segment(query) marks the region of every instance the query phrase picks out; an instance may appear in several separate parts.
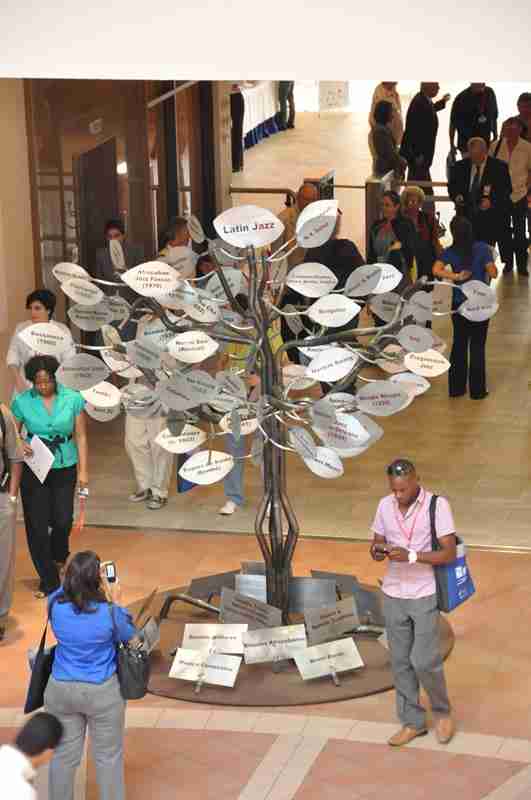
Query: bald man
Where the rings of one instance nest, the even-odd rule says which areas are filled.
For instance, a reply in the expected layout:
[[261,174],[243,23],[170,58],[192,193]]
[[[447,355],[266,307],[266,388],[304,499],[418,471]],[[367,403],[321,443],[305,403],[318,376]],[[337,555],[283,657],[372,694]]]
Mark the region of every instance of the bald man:
[[[299,188],[297,194],[297,200],[295,205],[288,207],[278,215],[279,219],[283,222],[285,229],[283,235],[276,241],[272,247],[273,252],[295,236],[296,225],[300,214],[309,204],[319,200],[319,192],[315,184],[309,183],[303,183]],[[281,275],[285,274],[290,271],[293,267],[303,262],[305,255],[305,249],[298,246],[282,264]],[[292,245],[286,249],[288,252]]]

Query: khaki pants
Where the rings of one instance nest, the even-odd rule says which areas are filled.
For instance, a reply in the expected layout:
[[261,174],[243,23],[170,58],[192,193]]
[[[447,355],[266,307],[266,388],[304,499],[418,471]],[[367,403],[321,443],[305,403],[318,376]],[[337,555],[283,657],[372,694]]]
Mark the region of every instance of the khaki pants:
[[143,491],[150,489],[153,494],[167,499],[174,456],[156,444],[155,440],[158,434],[166,427],[166,419],[159,416],[146,419],[139,418],[126,414],[125,431],[125,448],[133,467],[138,490]]
[[12,504],[6,494],[2,493],[0,497],[0,625],[4,622],[10,610],[13,596],[15,573],[16,533],[16,506]]

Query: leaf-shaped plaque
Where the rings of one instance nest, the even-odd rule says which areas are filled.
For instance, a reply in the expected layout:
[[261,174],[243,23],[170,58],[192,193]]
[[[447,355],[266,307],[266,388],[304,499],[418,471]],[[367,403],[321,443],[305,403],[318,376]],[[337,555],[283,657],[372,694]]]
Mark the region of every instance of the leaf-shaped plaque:
[[317,448],[312,436],[308,431],[301,427],[292,427],[289,431],[288,435],[290,443],[292,446],[302,458],[308,458],[313,459],[316,455]]
[[315,322],[326,327],[340,327],[345,325],[352,321],[361,311],[361,307],[351,299],[341,294],[329,294],[318,299],[305,313]]
[[335,451],[324,447],[316,447],[316,454],[314,458],[303,458],[304,462],[313,473],[322,478],[329,479],[340,478],[344,473],[344,469],[341,460]]
[[387,380],[385,381],[375,381],[365,386],[357,393],[356,398],[359,409],[365,413],[377,416],[389,416],[405,408],[409,403],[410,398],[408,393],[405,389],[393,382]]
[[458,312],[460,315],[473,322],[483,322],[493,318],[499,307],[497,303],[492,306],[490,298],[484,299],[476,299],[468,299],[459,307]]
[[103,324],[109,324],[113,319],[113,314],[107,302],[104,300],[97,304],[92,306],[86,306],[78,304],[71,307],[67,312],[70,319],[80,330],[87,331],[96,331],[100,329]]
[[330,346],[315,357],[306,368],[306,375],[314,380],[329,383],[331,383],[342,379],[348,375],[358,362],[359,358],[358,354],[342,348],[338,346]]
[[82,395],[88,403],[97,408],[114,408],[120,403],[121,393],[119,389],[106,381],[102,381],[89,389],[81,391]]
[[157,370],[161,368],[161,351],[151,342],[142,337],[134,341],[127,342],[126,349],[128,358],[134,365],[144,369]]
[[170,354],[179,361],[190,364],[200,363],[214,354],[217,350],[219,346],[217,342],[211,338],[208,334],[202,331],[195,331],[191,330],[176,335],[170,342],[168,348]]
[[88,280],[81,278],[71,278],[62,283],[61,287],[65,295],[78,304],[86,306],[92,306],[102,302],[104,295],[100,288]]
[[172,247],[170,251],[164,258],[164,262],[177,272],[179,278],[184,279],[195,277],[195,268],[197,257],[193,250],[186,246],[179,246],[177,247]]
[[327,267],[321,264],[308,262],[295,266],[288,274],[286,283],[289,287],[306,297],[313,298],[319,298],[329,293],[336,287],[338,280],[332,271]]
[[[299,314],[293,305],[288,304],[282,309],[286,316],[284,318],[287,325],[296,338],[300,333],[304,331],[304,326],[300,318]],[[294,314],[298,314],[295,316]]]
[[372,294],[383,294],[391,292],[399,285],[402,280],[403,276],[401,272],[392,264],[382,263],[377,265],[381,268],[381,274],[379,282],[375,288]]
[[123,281],[132,289],[140,295],[146,297],[161,298],[176,289],[180,281],[178,272],[172,266],[160,261],[148,261],[125,271],[122,276]]
[[200,323],[211,323],[219,321],[220,317],[220,305],[206,292],[202,290],[197,290],[195,299],[193,303],[182,305],[182,310],[192,319]]
[[326,446],[338,451],[341,456],[343,450],[362,449],[367,446],[371,438],[370,434],[355,416],[339,412],[335,423],[334,423],[325,430],[321,430],[316,427],[316,431]]
[[450,362],[440,353],[433,348],[423,353],[409,353],[405,358],[405,364],[408,370],[418,375],[428,378],[436,377],[448,371],[450,367]]
[[160,432],[155,440],[158,445],[170,453],[181,454],[189,452],[197,448],[205,441],[207,437],[205,432],[195,426],[189,424],[185,424],[180,434],[176,436],[167,428]]
[[490,303],[493,306],[497,304],[497,297],[495,291],[489,286],[481,281],[475,280],[471,280],[458,287],[463,293],[468,300],[477,301],[482,301],[486,304]]
[[[244,412],[242,408],[237,411],[240,422],[240,431],[243,436],[253,433],[257,430],[258,424],[258,419],[254,416],[247,416]],[[233,432],[232,425],[232,412],[228,413],[220,420],[219,425],[222,430],[228,432]]]
[[324,431],[328,430],[337,420],[336,414],[336,410],[332,402],[325,397],[320,400],[313,405],[310,410],[311,417],[315,428]]
[[404,316],[413,316],[417,323],[423,324],[432,320],[433,310],[433,294],[423,291],[417,291],[410,299],[407,304]]
[[224,452],[204,450],[194,454],[186,460],[179,470],[180,477],[195,484],[204,485],[208,485],[223,480],[234,467],[234,460],[232,456]]
[[373,297],[370,302],[370,307],[373,313],[385,322],[391,322],[394,318],[398,306],[401,306],[402,300],[400,296],[394,292],[390,292],[379,295]]
[[121,322],[127,318],[128,318],[131,308],[128,302],[123,298],[118,295],[106,297],[108,306],[112,315],[111,322]]
[[38,323],[26,327],[18,333],[18,337],[30,348],[39,354],[56,356],[63,351],[68,341],[71,341],[69,332],[66,327],[60,327],[52,322]]
[[163,295],[156,297],[157,301],[165,308],[176,310],[183,310],[198,300],[198,292],[190,283],[180,279],[174,289]]
[[344,292],[348,297],[364,297],[373,294],[380,281],[382,274],[382,269],[380,264],[370,264],[358,267],[353,270],[346,282]]
[[282,234],[284,230],[284,225],[271,211],[252,205],[231,207],[216,218],[213,223],[215,229],[221,239],[238,248],[246,248],[250,246],[259,247],[267,246],[277,240]]
[[432,348],[433,344],[433,335],[429,329],[416,325],[407,325],[402,328],[398,334],[397,339],[400,344],[406,351],[420,353]]
[[[240,270],[233,268],[226,268],[222,270],[223,276],[227,283],[231,292],[234,296],[241,292],[244,282],[243,274]],[[209,277],[207,286],[205,290],[214,299],[223,301],[224,303],[228,302],[226,293],[218,273],[214,273]]]
[[310,376],[306,373],[307,368],[301,365],[295,364],[287,364],[282,369],[283,382],[293,390],[302,391],[311,387],[317,382],[317,379]]
[[297,243],[302,247],[306,249],[318,247],[325,243],[330,237],[336,225],[338,205],[337,207],[337,200],[322,200],[314,202],[305,207],[298,217],[296,225],[296,231]]
[[98,407],[86,402],[85,409],[86,413],[93,419],[99,422],[105,422],[110,421],[118,417],[121,412],[121,405],[120,403],[113,407]]
[[197,244],[202,244],[206,239],[204,231],[202,226],[200,222],[195,215],[191,215],[187,222],[188,231],[192,240]]
[[[58,382],[72,389],[79,391],[90,389],[106,379],[111,374],[109,368],[97,357],[84,353],[78,353],[73,357],[64,362],[59,368],[56,373],[56,377]],[[119,398],[114,404],[119,401]]]
[[82,266],[69,262],[61,262],[54,266],[52,270],[53,275],[61,284],[64,282],[73,278],[80,278],[88,280],[91,278],[89,274]]
[[414,390],[417,397],[429,389],[431,385],[427,379],[419,375],[409,372],[402,372],[392,376],[390,380],[397,383],[406,385],[406,387],[412,387]]

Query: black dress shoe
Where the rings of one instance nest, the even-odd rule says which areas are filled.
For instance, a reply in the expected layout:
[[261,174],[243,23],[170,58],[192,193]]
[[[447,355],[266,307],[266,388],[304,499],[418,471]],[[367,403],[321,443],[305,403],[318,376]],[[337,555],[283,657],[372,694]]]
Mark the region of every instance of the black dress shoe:
[[519,269],[517,274],[523,277],[529,277],[529,272],[527,268],[523,268],[525,269]]
[[293,124],[289,124],[285,127],[287,127],[287,129],[295,129],[295,125]]
[[484,399],[489,396],[489,391],[487,391],[484,393],[479,395],[473,396],[475,395],[470,395],[470,398],[474,400],[479,400]]
[[467,391],[463,391],[461,392],[449,392],[449,397],[452,398],[456,398],[460,397],[465,396],[466,392]]

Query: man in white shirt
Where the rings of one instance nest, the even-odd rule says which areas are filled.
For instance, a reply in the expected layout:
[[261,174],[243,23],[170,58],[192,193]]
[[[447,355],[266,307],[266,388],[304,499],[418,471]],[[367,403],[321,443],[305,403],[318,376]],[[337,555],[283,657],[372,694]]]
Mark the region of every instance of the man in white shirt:
[[527,195],[531,189],[531,142],[526,141],[522,136],[524,127],[522,120],[516,116],[505,121],[500,139],[490,146],[490,155],[508,165],[512,186],[510,217],[511,223],[506,232],[506,237],[500,242],[501,258],[505,265],[504,273],[512,272],[515,258],[518,273],[523,276],[528,276],[527,261],[526,221],[528,209]]
[[400,148],[404,132],[404,125],[400,95],[397,90],[397,82],[382,82],[376,88],[373,95],[369,117],[369,122],[370,130],[368,139],[369,147],[374,163],[375,157],[375,152],[372,137],[372,132],[376,122],[374,118],[374,111],[377,105],[381,101],[387,101],[394,107],[394,113],[390,125],[390,129],[396,144],[397,148]]
[[36,770],[50,760],[63,735],[63,727],[60,721],[52,714],[41,712],[30,718],[19,732],[13,745],[3,745],[0,749],[0,773],[2,784],[2,796],[9,800],[36,800],[37,796],[33,783],[36,777]]

